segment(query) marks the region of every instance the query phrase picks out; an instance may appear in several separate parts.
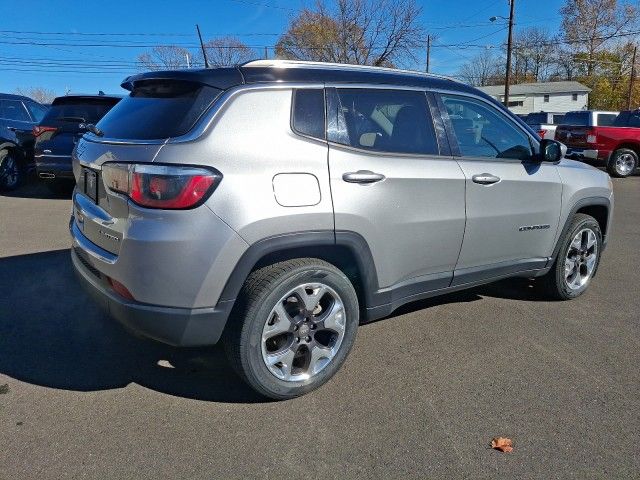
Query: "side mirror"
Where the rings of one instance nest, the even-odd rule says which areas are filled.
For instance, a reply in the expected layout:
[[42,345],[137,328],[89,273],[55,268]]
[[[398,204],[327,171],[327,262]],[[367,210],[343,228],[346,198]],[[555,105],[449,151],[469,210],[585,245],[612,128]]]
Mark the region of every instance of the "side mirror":
[[566,146],[561,143],[554,140],[544,139],[540,143],[540,160],[544,162],[550,162],[554,163],[560,161],[565,155],[567,150]]

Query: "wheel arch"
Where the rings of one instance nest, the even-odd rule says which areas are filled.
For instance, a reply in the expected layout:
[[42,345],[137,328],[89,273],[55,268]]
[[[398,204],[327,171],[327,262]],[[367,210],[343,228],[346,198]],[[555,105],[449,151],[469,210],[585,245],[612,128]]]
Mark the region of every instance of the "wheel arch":
[[595,218],[599,225],[603,236],[603,244],[606,244],[606,240],[610,223],[611,201],[605,197],[588,197],[580,200],[575,203],[567,217],[556,243],[553,253],[552,259],[555,261],[562,243],[562,241],[571,225],[572,220],[576,214],[583,213],[591,216]]
[[352,282],[356,290],[361,308],[365,308],[373,303],[373,294],[378,288],[377,274],[369,246],[362,236],[354,232],[326,230],[328,231],[319,231],[300,232],[270,237],[257,242],[250,246],[237,263],[222,292],[219,302],[235,302],[246,279],[252,271],[263,266],[280,261],[306,257],[317,258],[327,261],[341,270]]
[[612,153],[611,157],[613,157],[613,154],[618,150],[624,148],[629,149],[635,152],[638,157],[640,157],[640,146],[637,142],[629,141],[623,141],[615,147]]

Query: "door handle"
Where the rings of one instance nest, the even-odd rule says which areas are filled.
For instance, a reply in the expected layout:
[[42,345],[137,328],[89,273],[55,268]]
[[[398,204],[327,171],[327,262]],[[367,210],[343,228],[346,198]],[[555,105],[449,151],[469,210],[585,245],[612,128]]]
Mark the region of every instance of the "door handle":
[[494,175],[487,173],[483,173],[481,174],[473,175],[472,180],[475,184],[476,183],[483,185],[489,185],[494,184],[500,181],[500,178]]
[[385,176],[381,174],[372,172],[367,170],[358,170],[360,171],[344,173],[342,177],[345,182],[352,183],[369,184],[378,182],[384,180]]
[[15,127],[9,126],[6,128],[11,131],[15,132],[19,131],[19,129]]

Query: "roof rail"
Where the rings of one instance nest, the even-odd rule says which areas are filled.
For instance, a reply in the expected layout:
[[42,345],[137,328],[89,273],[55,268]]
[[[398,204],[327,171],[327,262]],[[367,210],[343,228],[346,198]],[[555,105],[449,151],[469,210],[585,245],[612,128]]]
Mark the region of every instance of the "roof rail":
[[455,78],[443,75],[427,73],[411,70],[372,66],[337,63],[308,61],[286,60],[273,59],[269,60],[261,59],[263,60],[252,60],[240,65],[242,67],[260,67],[283,68],[307,68],[351,70],[356,71],[364,71],[381,72],[405,74],[413,75],[423,77],[438,78],[458,82]]

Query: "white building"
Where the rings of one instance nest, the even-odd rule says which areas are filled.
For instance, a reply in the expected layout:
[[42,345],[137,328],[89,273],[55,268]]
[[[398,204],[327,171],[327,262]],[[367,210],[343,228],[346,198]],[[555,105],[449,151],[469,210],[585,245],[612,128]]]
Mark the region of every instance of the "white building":
[[[540,111],[561,113],[586,109],[588,104],[588,96],[591,89],[576,81],[560,81],[556,82],[545,82],[510,85],[509,109],[518,114],[526,114]],[[504,85],[479,87],[482,91],[502,102],[504,101]]]

